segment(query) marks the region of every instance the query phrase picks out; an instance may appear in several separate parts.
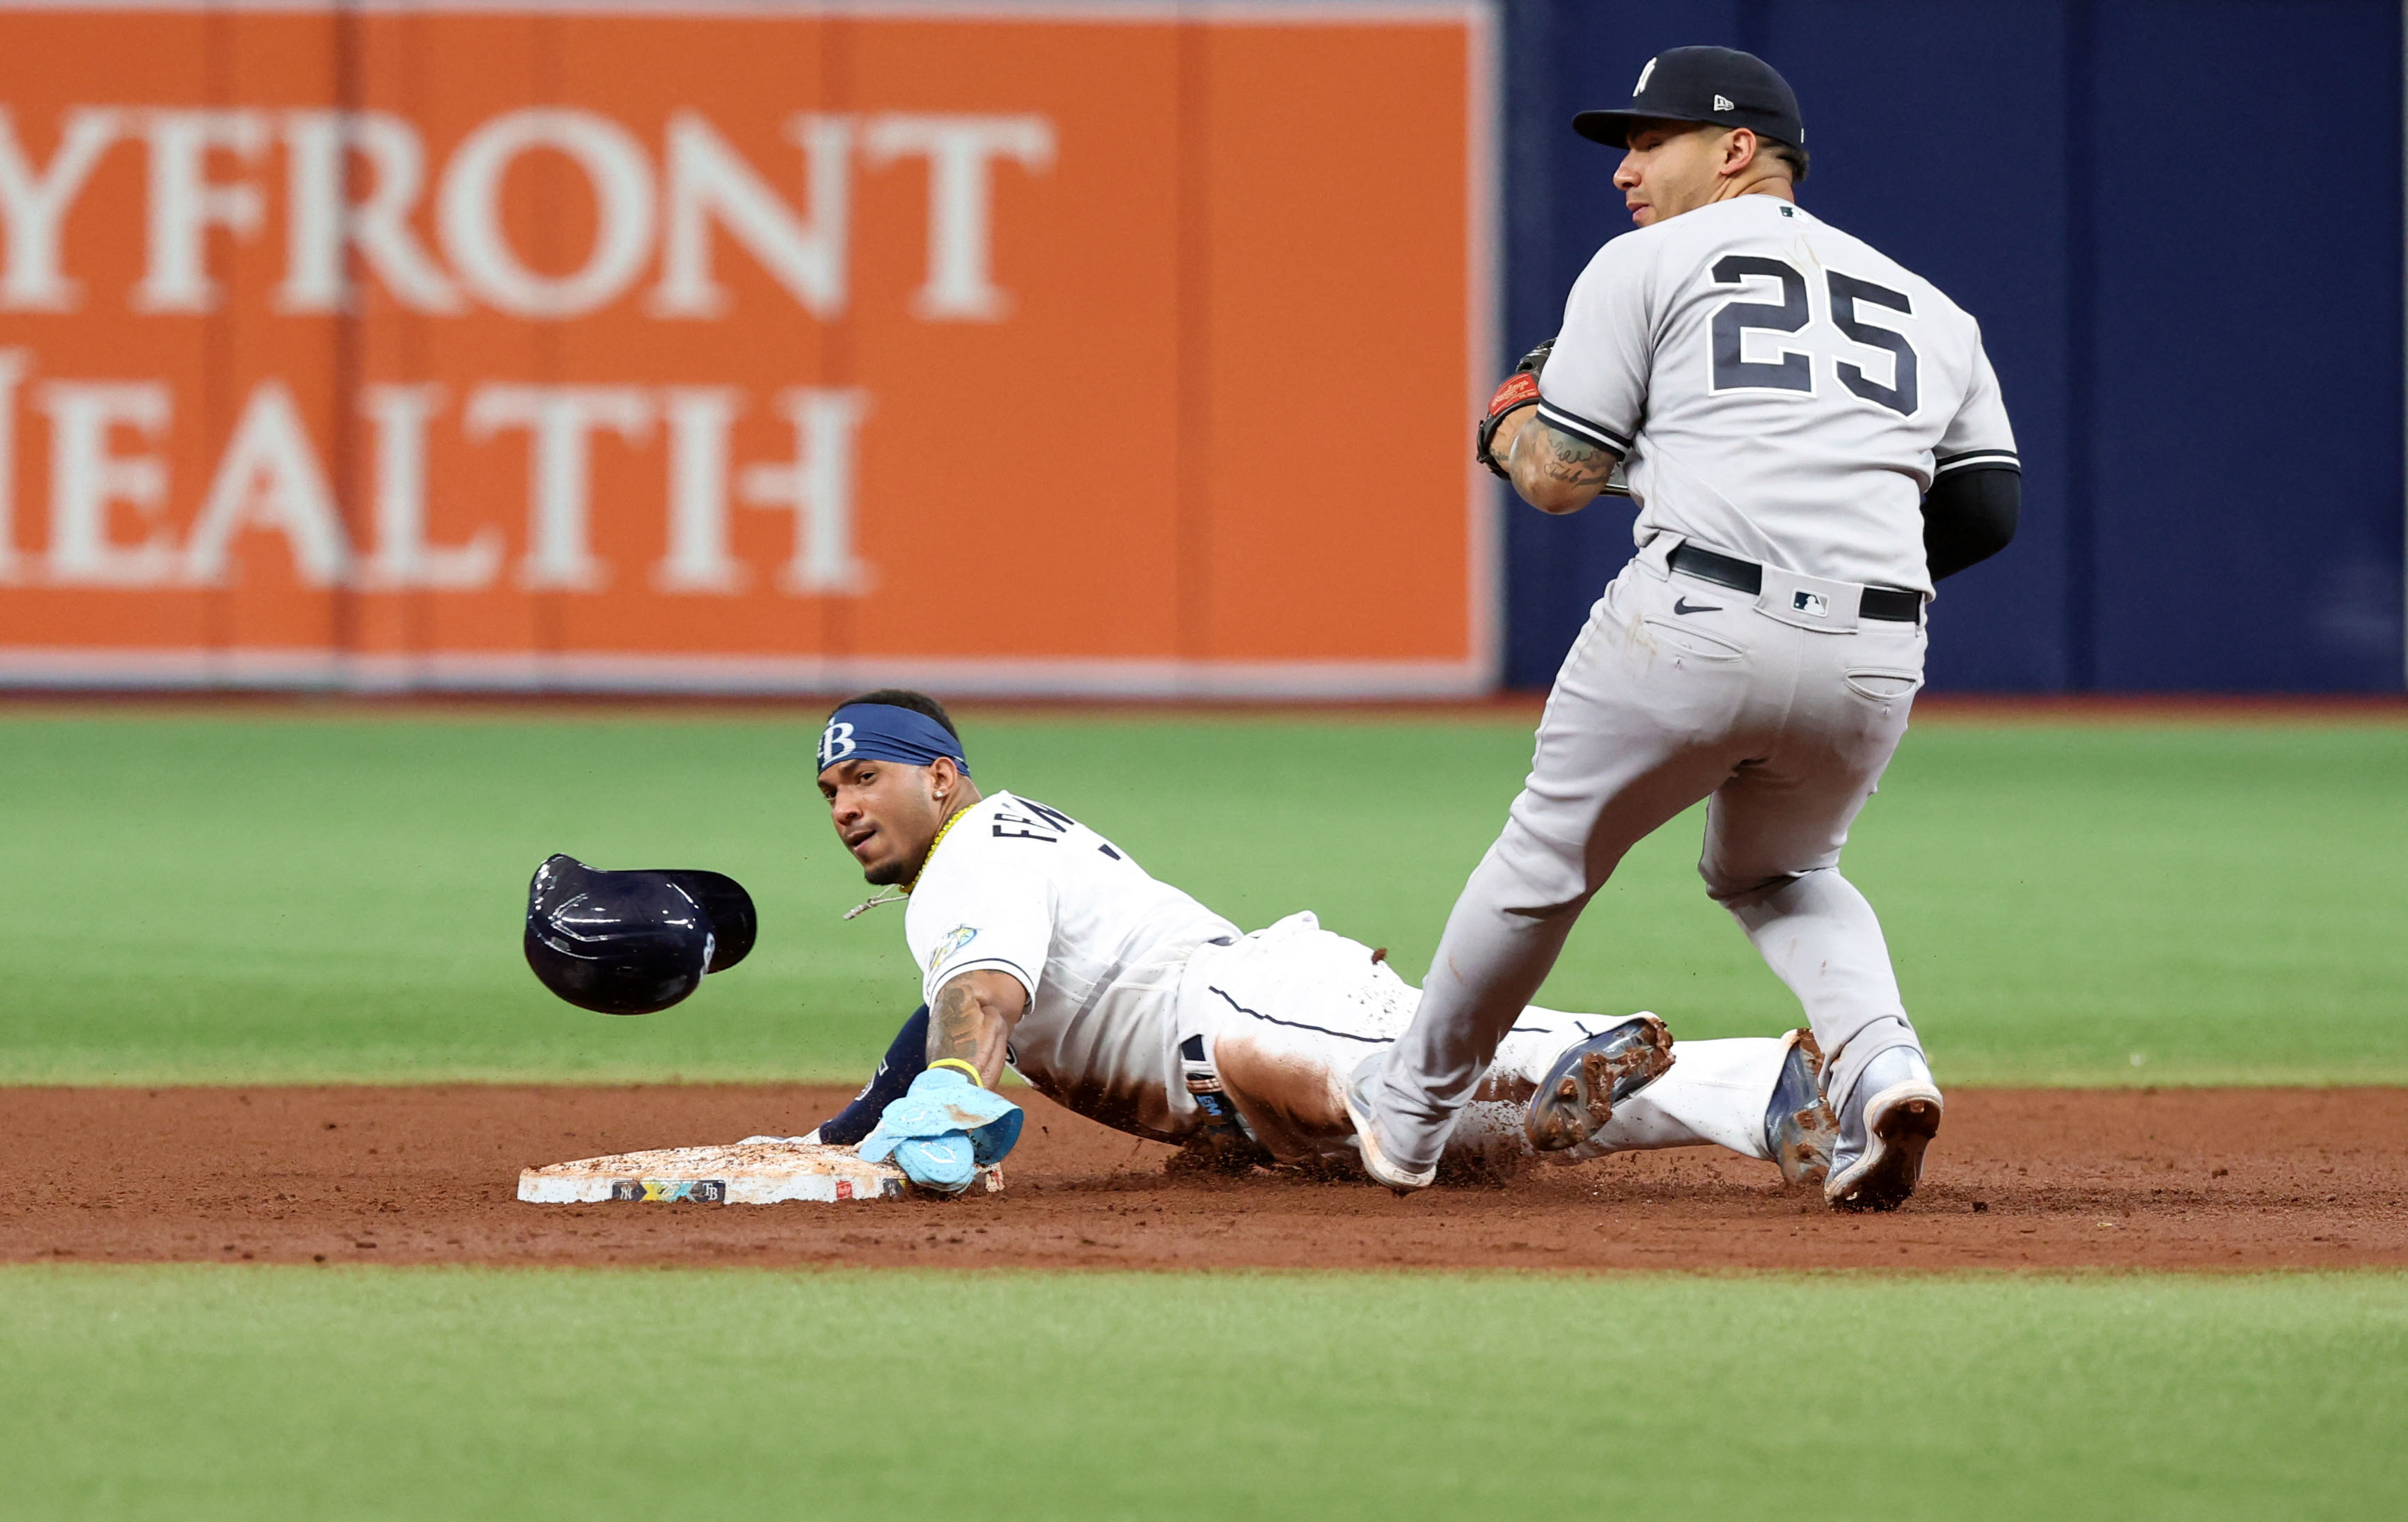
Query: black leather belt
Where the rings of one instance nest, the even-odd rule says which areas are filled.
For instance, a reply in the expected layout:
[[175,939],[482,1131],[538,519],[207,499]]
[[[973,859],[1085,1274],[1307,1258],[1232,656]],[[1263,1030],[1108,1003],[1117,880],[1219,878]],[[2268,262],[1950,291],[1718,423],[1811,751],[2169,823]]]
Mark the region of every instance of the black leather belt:
[[[1684,542],[1670,553],[1668,563],[1672,570],[1751,595],[1761,594],[1763,570],[1759,565]],[[1860,596],[1859,614],[1862,618],[1908,623],[1918,622],[1924,598],[1920,592],[1867,586]]]

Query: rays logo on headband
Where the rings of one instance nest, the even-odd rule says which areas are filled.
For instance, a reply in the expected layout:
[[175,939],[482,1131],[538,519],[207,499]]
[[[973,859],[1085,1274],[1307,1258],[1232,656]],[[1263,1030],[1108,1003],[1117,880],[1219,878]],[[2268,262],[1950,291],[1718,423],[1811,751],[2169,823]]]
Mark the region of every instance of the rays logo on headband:
[[938,722],[914,711],[886,704],[854,703],[844,706],[831,715],[819,741],[817,759],[819,771],[849,760],[887,760],[913,766],[927,766],[940,755],[951,758],[966,777],[971,773],[960,740]]

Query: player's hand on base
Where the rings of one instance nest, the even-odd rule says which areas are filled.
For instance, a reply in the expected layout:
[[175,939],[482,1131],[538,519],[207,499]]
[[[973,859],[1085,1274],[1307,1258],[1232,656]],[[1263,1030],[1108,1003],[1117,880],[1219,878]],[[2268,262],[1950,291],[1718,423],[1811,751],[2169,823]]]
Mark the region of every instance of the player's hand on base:
[[858,1155],[869,1161],[893,1161],[916,1185],[948,1194],[959,1194],[968,1188],[982,1170],[1000,1161],[1015,1145],[1025,1113],[1013,1102],[975,1084],[960,1068],[949,1065],[922,1071],[907,1092],[886,1106],[875,1129],[861,1142]]

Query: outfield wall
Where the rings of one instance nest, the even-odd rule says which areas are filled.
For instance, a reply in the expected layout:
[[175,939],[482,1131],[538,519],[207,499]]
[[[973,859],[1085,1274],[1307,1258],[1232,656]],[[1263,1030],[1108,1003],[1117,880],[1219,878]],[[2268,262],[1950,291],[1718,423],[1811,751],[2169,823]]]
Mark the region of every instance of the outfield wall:
[[[1672,45],[1720,42],[1767,56],[1797,88],[1813,159],[1802,201],[1934,280],[1983,322],[2025,459],[2025,526],[2009,553],[1948,582],[1933,612],[1932,680],[1943,689],[2007,691],[2399,691],[2402,684],[2401,7],[2394,0],[1507,0],[1507,291],[1498,360],[1555,331],[1568,284],[1599,242],[1628,225],[1610,181],[1616,156],[1573,137],[1564,123],[1579,107],[1623,103],[1647,57]],[[1516,684],[1544,684],[1604,578],[1628,554],[1627,514],[1592,510],[1571,520],[1509,513],[1507,676]]]
[[1510,357],[1555,328],[1571,276],[1623,219],[1607,153],[1568,133],[1573,108],[1623,99],[1646,56],[1680,42],[1726,41],[1765,53],[1798,85],[1816,161],[1806,202],[1929,274],[1984,321],[2027,459],[2025,531],[2009,553],[1950,582],[1934,614],[1934,684],[1968,691],[2396,692],[2402,684],[2401,7],[2392,0],[1715,0],[1674,7],[1627,0],[0,0],[0,685],[805,692],[907,680],[962,694],[1444,696],[1544,683],[1628,541],[1625,504],[1553,521],[1518,506],[1466,459],[1466,421]]
[[470,3],[18,4],[0,16],[0,684],[813,692],[907,680],[958,693],[1464,695],[1495,682],[1494,504],[1463,443],[1491,352],[1489,12],[1446,0],[1331,5]]

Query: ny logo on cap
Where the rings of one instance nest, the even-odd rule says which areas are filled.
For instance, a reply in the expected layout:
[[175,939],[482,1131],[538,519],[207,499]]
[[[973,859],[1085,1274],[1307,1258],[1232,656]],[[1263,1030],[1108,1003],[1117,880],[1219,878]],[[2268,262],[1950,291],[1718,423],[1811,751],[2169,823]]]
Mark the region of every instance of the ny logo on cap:
[[1633,91],[1634,97],[1643,93],[1656,64],[1656,60],[1652,57],[1644,66]]

